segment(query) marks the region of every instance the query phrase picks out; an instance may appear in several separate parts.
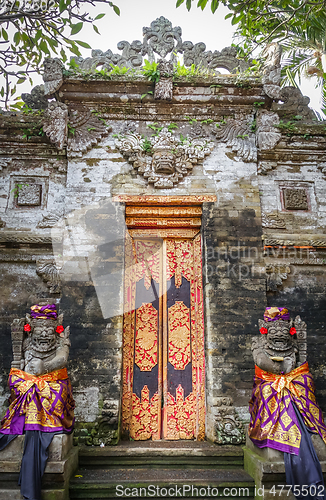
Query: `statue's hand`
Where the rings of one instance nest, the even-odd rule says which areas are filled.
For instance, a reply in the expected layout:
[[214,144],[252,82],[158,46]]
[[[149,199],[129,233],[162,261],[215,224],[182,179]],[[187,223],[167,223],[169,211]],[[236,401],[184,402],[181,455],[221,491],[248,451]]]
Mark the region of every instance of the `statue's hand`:
[[29,374],[30,373],[36,376],[43,374],[45,371],[44,364],[42,360],[41,359],[33,358],[35,359],[31,360],[28,366],[29,370]]

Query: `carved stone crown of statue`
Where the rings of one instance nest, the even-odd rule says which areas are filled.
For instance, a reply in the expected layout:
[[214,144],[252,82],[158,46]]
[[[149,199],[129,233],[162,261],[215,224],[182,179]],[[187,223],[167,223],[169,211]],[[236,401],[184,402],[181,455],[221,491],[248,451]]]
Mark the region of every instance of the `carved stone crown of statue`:
[[252,338],[252,350],[255,363],[261,369],[274,374],[288,373],[298,366],[305,362],[307,357],[307,347],[306,340],[307,334],[306,323],[301,320],[300,316],[297,316],[294,321],[290,317],[288,310],[286,308],[272,307],[267,307],[264,316],[264,320],[258,320],[261,336]]
[[58,315],[54,304],[48,304],[48,302],[42,302],[31,307],[31,313],[24,318],[14,320],[11,326],[11,333],[13,349],[13,355],[12,368],[16,368],[37,376],[59,369],[65,368],[68,360],[70,343],[69,336],[70,331],[69,327],[63,328],[62,324],[63,318],[63,314]]

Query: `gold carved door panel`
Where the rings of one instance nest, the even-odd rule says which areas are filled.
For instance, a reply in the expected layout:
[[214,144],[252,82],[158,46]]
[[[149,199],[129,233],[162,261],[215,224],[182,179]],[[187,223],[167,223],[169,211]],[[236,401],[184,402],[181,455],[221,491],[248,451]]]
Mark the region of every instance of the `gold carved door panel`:
[[205,439],[205,393],[204,327],[202,279],[201,245],[200,234],[193,238],[131,238],[128,233],[126,243],[124,317],[122,425],[124,434],[135,440],[158,439]]

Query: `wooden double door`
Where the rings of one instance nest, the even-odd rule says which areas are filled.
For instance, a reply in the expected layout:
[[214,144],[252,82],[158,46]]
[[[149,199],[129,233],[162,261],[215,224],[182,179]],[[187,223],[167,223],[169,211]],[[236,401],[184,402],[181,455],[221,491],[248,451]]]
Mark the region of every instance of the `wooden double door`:
[[181,439],[205,439],[205,372],[201,240],[199,234],[193,238],[177,238],[131,237],[128,233],[126,243],[124,305],[122,426],[124,435],[135,440],[160,439],[176,440]]

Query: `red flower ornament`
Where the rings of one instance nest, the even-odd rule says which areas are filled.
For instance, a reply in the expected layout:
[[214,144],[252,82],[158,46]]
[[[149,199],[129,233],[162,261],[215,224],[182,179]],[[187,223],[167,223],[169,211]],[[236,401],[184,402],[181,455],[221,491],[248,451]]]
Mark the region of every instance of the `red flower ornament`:
[[264,335],[268,333],[268,329],[264,327],[263,327],[259,330],[260,332],[260,333]]
[[64,327],[62,325],[58,325],[60,326],[57,326],[56,331],[56,333],[60,334],[64,331]]
[[31,326],[29,324],[25,324],[23,330],[26,332],[30,332],[31,330]]
[[291,327],[289,331],[289,332],[291,335],[295,335],[296,333],[296,328],[295,327]]

